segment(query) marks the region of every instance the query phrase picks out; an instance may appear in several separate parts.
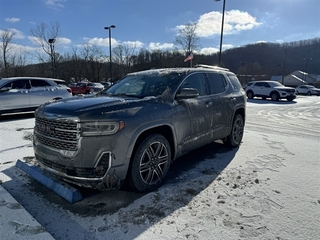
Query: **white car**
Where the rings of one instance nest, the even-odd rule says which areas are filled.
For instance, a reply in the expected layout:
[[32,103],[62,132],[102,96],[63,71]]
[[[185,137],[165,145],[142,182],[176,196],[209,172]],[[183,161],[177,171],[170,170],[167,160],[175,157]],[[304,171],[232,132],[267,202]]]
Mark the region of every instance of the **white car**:
[[304,94],[309,96],[313,95],[317,95],[320,96],[320,89],[315,87],[311,85],[301,85],[295,88],[296,92],[296,94]]
[[72,97],[71,90],[68,86],[55,83],[58,81],[61,82],[61,80],[57,79],[46,78],[28,77],[13,77],[11,78],[6,78],[0,79],[0,115],[6,113],[33,111],[38,107],[44,103],[49,101]]
[[249,99],[253,99],[255,97],[261,97],[262,99],[271,98],[271,100],[276,101],[280,99],[286,99],[289,101],[291,101],[296,98],[296,93],[295,89],[291,87],[287,87],[276,81],[270,81],[253,81],[248,83],[245,89],[247,96]]
[[105,89],[104,85],[103,85],[100,83],[95,82],[91,82],[86,85],[91,88],[91,92],[94,94],[95,94]]

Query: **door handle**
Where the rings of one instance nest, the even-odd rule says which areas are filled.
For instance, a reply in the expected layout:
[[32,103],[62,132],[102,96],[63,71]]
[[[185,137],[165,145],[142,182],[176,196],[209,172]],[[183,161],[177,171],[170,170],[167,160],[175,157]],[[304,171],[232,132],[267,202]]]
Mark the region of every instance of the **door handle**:
[[211,102],[207,102],[205,103],[206,107],[209,107],[213,105],[213,103]]

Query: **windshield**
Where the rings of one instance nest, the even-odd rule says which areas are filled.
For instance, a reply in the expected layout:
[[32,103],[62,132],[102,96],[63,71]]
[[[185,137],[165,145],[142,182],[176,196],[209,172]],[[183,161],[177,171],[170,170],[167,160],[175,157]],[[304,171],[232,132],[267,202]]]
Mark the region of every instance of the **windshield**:
[[172,72],[164,74],[156,73],[149,73],[151,72],[143,74],[135,74],[129,75],[114,85],[106,91],[106,94],[110,96],[129,96],[141,98],[149,96],[158,96],[162,94],[167,90],[171,89],[174,84],[181,78],[180,74]]
[[284,87],[284,85],[279,82],[275,81],[272,82],[269,82],[270,85],[274,87],[279,87],[277,86]]

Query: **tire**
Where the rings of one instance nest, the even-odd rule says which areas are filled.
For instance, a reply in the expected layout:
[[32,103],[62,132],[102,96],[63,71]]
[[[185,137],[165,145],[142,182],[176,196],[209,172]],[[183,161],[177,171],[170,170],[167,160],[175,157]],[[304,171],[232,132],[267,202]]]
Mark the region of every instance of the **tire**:
[[243,137],[244,129],[244,120],[241,114],[236,114],[233,120],[232,129],[230,134],[224,141],[224,143],[228,146],[233,148],[238,147],[241,143]]
[[307,93],[307,96],[311,96],[311,92],[309,90]]
[[272,92],[271,95],[271,100],[274,101],[278,101],[279,99],[279,94],[276,92]]
[[289,98],[288,96],[287,101],[293,101],[294,98],[290,97]]
[[252,91],[248,91],[247,94],[248,99],[253,99],[254,97],[254,95]]
[[129,170],[128,179],[129,185],[134,189],[140,192],[148,192],[153,190],[159,187],[164,179],[170,167],[171,161],[171,151],[169,143],[166,138],[162,135],[158,134],[154,134],[147,137],[139,146],[132,159],[131,166]]

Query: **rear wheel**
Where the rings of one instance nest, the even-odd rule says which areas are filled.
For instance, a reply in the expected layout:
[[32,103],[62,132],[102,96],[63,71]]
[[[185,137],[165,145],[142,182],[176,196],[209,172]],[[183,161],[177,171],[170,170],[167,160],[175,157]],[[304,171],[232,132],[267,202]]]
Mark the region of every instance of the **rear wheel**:
[[279,94],[276,92],[272,92],[271,95],[271,100],[274,101],[278,101],[279,99]]
[[146,192],[151,191],[155,189],[160,186],[166,175],[170,166],[171,160],[171,151],[169,143],[165,137],[159,134],[153,134],[146,138],[139,146],[133,157],[130,170],[129,171],[128,180],[131,187],[141,192]]
[[311,92],[309,90],[307,93],[308,96],[311,96]]
[[224,140],[224,143],[229,146],[235,148],[233,147],[238,147],[241,143],[243,137],[244,129],[244,120],[242,116],[243,115],[237,114],[236,115],[234,118],[231,132],[229,136]]

